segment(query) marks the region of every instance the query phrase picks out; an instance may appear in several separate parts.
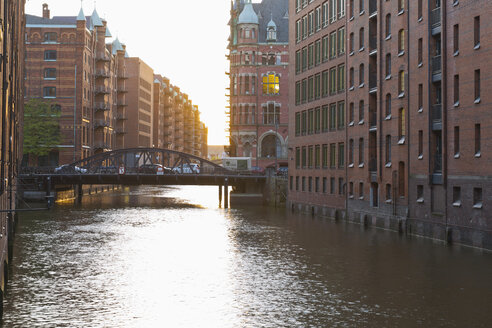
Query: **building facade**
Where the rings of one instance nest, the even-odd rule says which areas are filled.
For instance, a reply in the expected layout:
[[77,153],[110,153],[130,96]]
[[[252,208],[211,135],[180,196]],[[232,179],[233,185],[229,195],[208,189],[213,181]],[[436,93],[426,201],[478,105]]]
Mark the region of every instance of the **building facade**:
[[289,41],[288,23],[289,19],[288,0],[264,0],[260,3],[253,4],[250,0],[236,0],[231,3],[230,38],[229,42],[230,78],[230,107],[228,112],[230,120],[229,124],[230,144],[228,151],[230,156],[247,157],[252,157],[252,165],[265,168],[277,165],[287,165],[288,141],[288,101],[289,89],[288,85]]
[[0,319],[3,312],[3,301],[7,278],[9,262],[12,258],[14,225],[16,216],[13,211],[16,207],[17,172],[22,156],[22,133],[24,96],[23,92],[24,70],[24,39],[25,29],[24,0],[17,0],[4,2],[0,7],[1,28],[0,47],[0,83],[2,87],[0,93],[0,104],[1,108],[0,117],[1,124],[0,129],[1,133],[0,154],[1,158],[0,175],[0,210],[0,223],[2,231],[0,238]]
[[115,134],[122,125],[117,118],[121,113],[118,104],[125,103],[125,50],[118,40],[112,43],[105,42],[111,35],[107,27],[107,22],[101,19],[95,9],[91,16],[85,16],[82,9],[77,16],[65,16],[51,17],[48,5],[44,4],[42,16],[26,15],[26,100],[39,99],[49,102],[60,110],[60,124],[61,144],[45,159],[38,164],[53,166],[73,162],[90,156],[99,152],[109,151],[125,144],[122,139]]
[[293,64],[290,69],[290,146],[293,154],[289,158],[289,203],[293,208],[370,225],[492,249],[491,231],[492,219],[487,210],[490,198],[485,191],[489,183],[488,156],[484,151],[490,129],[485,118],[486,99],[488,84],[483,82],[488,63],[486,49],[490,45],[489,26],[483,23],[483,13],[490,12],[492,4],[486,1],[478,1],[466,6],[457,1],[442,1],[312,0],[291,0],[290,55]]

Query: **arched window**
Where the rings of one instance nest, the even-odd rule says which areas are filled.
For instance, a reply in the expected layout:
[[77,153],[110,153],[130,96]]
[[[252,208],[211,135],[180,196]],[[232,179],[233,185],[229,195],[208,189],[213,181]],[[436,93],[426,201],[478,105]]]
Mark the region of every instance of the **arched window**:
[[269,74],[263,76],[263,81],[262,79],[263,85],[263,94],[278,94],[279,92],[280,85],[279,81],[279,77],[277,74],[273,73],[269,73]]
[[365,72],[364,65],[365,64],[361,63],[359,69],[359,86],[363,86],[363,85],[365,81]]
[[280,140],[274,135],[269,135],[263,139],[261,145],[261,156],[265,158],[277,157],[281,157],[281,147]]
[[243,149],[243,156],[246,157],[251,157],[251,148],[252,150],[251,144],[247,142],[247,143],[244,144]]

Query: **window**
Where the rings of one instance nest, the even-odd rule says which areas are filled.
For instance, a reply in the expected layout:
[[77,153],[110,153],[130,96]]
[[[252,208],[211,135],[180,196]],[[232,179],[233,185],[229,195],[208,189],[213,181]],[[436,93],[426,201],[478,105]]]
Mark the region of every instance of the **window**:
[[344,54],[345,52],[345,28],[343,27],[338,30],[338,51],[339,55]]
[[322,38],[322,61],[324,62],[328,60],[329,58],[329,36],[326,36]]
[[316,74],[314,77],[314,97],[315,99],[319,99],[321,94],[321,76],[320,74]]
[[405,0],[398,0],[398,11],[399,13],[404,11],[405,7]]
[[455,126],[454,129],[454,156],[455,158],[459,158],[460,154],[460,130],[459,126]]
[[386,74],[386,79],[389,79],[391,76],[391,54],[388,53],[386,56],[385,66]]
[[359,199],[363,199],[364,197],[364,184],[365,183],[361,182],[359,184]]
[[386,138],[385,156],[385,160],[387,167],[390,163],[391,165],[391,135],[387,135]]
[[302,168],[306,168],[307,166],[307,158],[306,147],[302,147],[302,155],[301,153],[302,157],[301,158]]
[[315,65],[318,66],[321,62],[321,40],[317,40],[315,43],[314,49]]
[[322,147],[322,166],[323,168],[327,168],[328,166],[328,145],[324,144]]
[[454,75],[454,105],[457,106],[459,105],[459,75]]
[[299,74],[301,71],[301,53],[302,55],[301,50],[298,50],[296,53],[295,66],[296,70],[296,74]]
[[337,55],[337,32],[335,31],[330,34],[330,58],[332,59],[336,57]]
[[419,84],[418,89],[418,108],[419,112],[423,111],[423,84]]
[[345,126],[345,102],[343,101],[338,103],[338,129],[343,129]]
[[423,203],[424,201],[424,196],[423,185],[418,185],[417,188],[417,202],[419,203]]
[[323,177],[323,193],[326,193],[327,191],[327,178],[325,177]]
[[299,147],[297,147],[296,150],[296,168],[300,169],[301,159],[301,152]]
[[406,134],[405,119],[405,110],[404,108],[400,108],[399,117],[399,138],[400,142],[405,140],[404,139]]
[[419,130],[418,135],[418,159],[423,159],[423,130]]
[[309,35],[312,35],[314,32],[314,13],[312,10],[308,15],[308,31]]
[[355,140],[351,139],[349,141],[349,160],[349,166],[353,166],[354,162],[354,141]]
[[336,178],[332,177],[330,179],[330,193],[333,194],[335,193],[336,186],[335,185],[335,179]]
[[349,198],[353,198],[354,196],[354,187],[353,182],[350,182],[349,185]]
[[316,177],[315,180],[315,192],[319,193],[317,192],[319,192],[319,177]]
[[338,10],[339,18],[341,18],[345,16],[346,0],[338,0]]
[[329,23],[329,5],[328,1],[325,1],[322,6],[322,21],[323,27],[326,27]]
[[398,76],[399,78],[398,89],[399,93],[399,97],[403,97],[405,93],[405,72],[402,70],[401,69]]
[[271,102],[263,106],[263,124],[274,125],[272,124],[280,123],[279,119],[280,117],[280,105]]
[[461,187],[457,186],[454,186],[453,189],[453,197],[452,201],[453,206],[458,207],[462,206],[461,205]]
[[296,31],[295,29],[296,37],[296,42],[300,42],[302,38],[302,24],[301,20],[297,20],[296,23]]
[[400,29],[398,35],[398,52],[399,54],[403,54],[405,49],[405,31],[402,29]]
[[364,140],[365,139],[361,138],[359,140],[359,166],[361,167],[364,163],[364,151],[365,153],[364,144]]
[[386,38],[392,37],[391,36],[391,15],[389,14],[387,14],[385,20],[385,32]]
[[385,111],[386,119],[389,119],[391,115],[391,94],[388,93],[386,96],[386,104]]
[[355,120],[355,111],[354,107],[355,107],[353,102],[352,101],[349,105],[349,125],[353,125]]
[[363,14],[364,12],[364,1],[366,0],[359,0],[359,14]]
[[309,146],[308,149],[308,168],[312,169],[311,168],[313,167],[314,157],[314,153],[313,146]]
[[327,105],[326,105],[322,107],[321,116],[322,116],[321,123],[321,128],[323,132],[327,132],[329,127],[328,120],[329,122],[328,107]]
[[419,38],[418,43],[418,63],[419,67],[422,66],[423,62],[423,39],[421,38]]
[[364,122],[364,114],[365,110],[364,105],[364,100],[360,100],[359,105],[359,124],[363,124]]
[[308,47],[308,68],[312,68],[314,65],[314,43],[311,43]]
[[53,32],[48,32],[44,33],[44,42],[57,42],[57,33]]
[[45,68],[44,71],[44,79],[56,79],[56,68]]
[[316,145],[315,148],[314,160],[315,164],[315,168],[320,168],[321,164],[321,150],[320,145]]
[[331,168],[335,168],[336,166],[336,144],[332,143],[334,144],[330,144],[330,166]]
[[303,192],[306,191],[305,185],[306,185],[305,181],[305,177],[302,177],[302,190]]
[[349,38],[349,50],[350,54],[353,54],[354,50],[354,33],[350,33]]
[[422,7],[423,9],[422,4],[422,0],[418,0],[418,6],[417,4],[418,10],[418,19],[421,20],[423,16],[422,14],[423,10]]
[[273,73],[266,74],[268,75],[263,76],[263,94],[278,94],[279,92],[279,76]]
[[349,71],[349,86],[351,89],[354,88],[354,69],[352,66]]
[[362,62],[359,67],[359,87],[363,87],[365,82],[365,72],[364,65]]
[[480,47],[480,16],[476,16],[475,18],[474,16],[474,48],[477,49]]
[[339,143],[338,148],[338,166],[339,168],[343,168],[345,165],[345,147],[344,143]]
[[337,19],[337,0],[330,0],[330,23],[332,23],[336,21]]
[[480,82],[481,84],[480,77],[480,71],[479,69],[474,71],[474,87],[475,99],[475,103],[479,103],[481,100],[481,87]]
[[43,90],[43,97],[46,98],[56,98],[56,87],[44,87]]
[[47,61],[56,61],[57,59],[57,54],[56,50],[46,50],[44,53],[44,60]]
[[459,25],[457,24],[455,24],[453,28],[453,47],[454,55],[458,55],[459,51]]
[[353,19],[354,17],[354,0],[350,0],[349,3],[349,15],[350,17],[348,18]]
[[336,112],[337,108],[336,104],[331,104],[330,107],[330,120],[329,124],[330,126],[330,131],[332,131],[336,130]]
[[339,195],[343,195],[344,193],[344,180],[343,178],[339,178],[338,181],[338,187]]
[[480,124],[475,124],[475,157],[480,157],[481,155],[481,128]]
[[362,51],[364,48],[364,28],[360,28],[359,33],[359,51]]
[[334,67],[330,69],[330,94],[332,95],[336,93],[337,91],[337,84],[336,75],[337,71],[336,67]]
[[483,201],[482,188],[474,188],[473,191],[473,208],[476,209],[482,209],[483,205]]
[[316,31],[320,30],[321,28],[321,7],[317,7],[315,10],[315,27]]

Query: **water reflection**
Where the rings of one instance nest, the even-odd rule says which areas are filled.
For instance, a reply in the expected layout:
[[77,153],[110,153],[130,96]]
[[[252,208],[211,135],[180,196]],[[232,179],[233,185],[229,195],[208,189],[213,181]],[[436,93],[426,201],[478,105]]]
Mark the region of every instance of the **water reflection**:
[[285,327],[454,326],[485,327],[492,318],[488,309],[492,295],[492,256],[467,249],[448,249],[424,240],[408,240],[392,233],[379,231],[362,231],[360,226],[342,224],[290,214],[280,210],[259,208],[219,210],[217,187],[145,188],[89,196],[80,207],[59,206],[52,212],[23,215],[17,235],[12,272],[13,279],[9,282],[5,319],[5,327]]

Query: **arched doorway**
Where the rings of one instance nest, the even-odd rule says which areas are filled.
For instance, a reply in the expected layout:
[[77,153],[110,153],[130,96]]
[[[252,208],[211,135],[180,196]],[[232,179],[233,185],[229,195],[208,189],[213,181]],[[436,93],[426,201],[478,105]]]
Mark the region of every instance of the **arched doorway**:
[[268,135],[262,140],[261,145],[261,156],[265,158],[280,157],[281,157],[282,152],[280,139],[274,135]]

